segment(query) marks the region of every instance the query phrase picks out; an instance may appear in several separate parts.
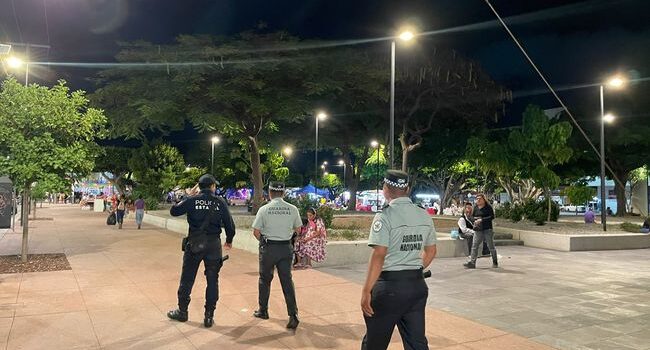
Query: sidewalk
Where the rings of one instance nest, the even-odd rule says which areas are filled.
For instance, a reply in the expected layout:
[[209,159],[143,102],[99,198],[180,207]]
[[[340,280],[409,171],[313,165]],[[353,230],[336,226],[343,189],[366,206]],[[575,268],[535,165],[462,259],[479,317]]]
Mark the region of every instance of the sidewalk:
[[[203,329],[202,322],[205,281],[201,272],[197,277],[190,309],[190,321],[183,324],[168,320],[164,314],[175,305],[181,261],[179,236],[146,226],[137,231],[132,221],[126,223],[123,231],[105,224],[105,215],[80,210],[70,206],[54,206],[39,211],[38,215],[54,217],[55,221],[36,221],[31,223],[30,253],[66,253],[72,271],[44,272],[0,275],[0,349],[305,349],[358,349],[365,328],[358,304],[361,286],[357,283],[316,270],[294,272],[301,322],[296,334],[285,329],[286,310],[278,280],[274,279],[270,304],[270,321],[260,321],[251,316],[257,304],[257,256],[246,252],[233,250],[220,275],[220,296],[214,328]],[[427,311],[427,333],[431,349],[463,350],[470,349],[551,349],[546,346],[430,307]],[[19,253],[21,235],[8,232],[0,241],[0,256]],[[390,349],[403,349],[397,331]],[[250,234],[241,230],[240,235]]]

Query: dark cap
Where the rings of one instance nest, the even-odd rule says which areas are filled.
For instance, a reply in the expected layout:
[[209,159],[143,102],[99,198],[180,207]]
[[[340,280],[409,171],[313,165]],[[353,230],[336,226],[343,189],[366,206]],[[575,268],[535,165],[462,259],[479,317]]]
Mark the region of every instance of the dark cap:
[[409,184],[409,177],[407,173],[402,171],[396,170],[388,170],[385,174],[384,179],[384,183],[389,186],[395,188],[400,189],[404,189],[408,188]]
[[201,176],[198,181],[199,185],[209,185],[207,186],[214,185],[212,184],[218,185],[218,182],[213,175],[209,174],[205,174]]
[[269,183],[269,191],[279,192],[284,191],[285,191],[286,188],[284,183],[283,182],[279,182],[273,181]]

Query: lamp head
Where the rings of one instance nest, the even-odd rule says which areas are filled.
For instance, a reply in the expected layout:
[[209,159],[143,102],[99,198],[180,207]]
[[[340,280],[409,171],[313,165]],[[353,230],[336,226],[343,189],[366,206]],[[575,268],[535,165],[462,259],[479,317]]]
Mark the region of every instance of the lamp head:
[[323,120],[327,119],[328,115],[324,112],[323,113],[322,111],[317,114],[317,118],[321,121],[325,121]]
[[344,165],[345,164],[344,160],[339,160],[338,164],[340,165]]
[[400,40],[407,42],[412,40],[415,36],[415,35],[412,31],[408,30],[407,30],[400,32],[399,36],[398,36]]
[[603,116],[603,121],[607,123],[612,123],[616,118],[613,114],[609,113]]
[[15,68],[13,69],[19,68],[24,65],[24,61],[18,57],[14,56],[12,56],[8,58],[7,57],[6,62],[10,68]]
[[371,143],[371,147],[376,148],[380,145],[379,144],[377,141],[373,140]]
[[290,147],[288,146],[283,149],[283,153],[287,156],[291,156],[292,152],[293,154],[293,149]]
[[211,142],[214,144],[216,144],[220,143],[221,140],[220,139],[218,136],[215,136],[211,138]]
[[606,83],[607,87],[615,89],[620,89],[624,87],[626,85],[627,81],[624,76],[617,75],[608,79]]

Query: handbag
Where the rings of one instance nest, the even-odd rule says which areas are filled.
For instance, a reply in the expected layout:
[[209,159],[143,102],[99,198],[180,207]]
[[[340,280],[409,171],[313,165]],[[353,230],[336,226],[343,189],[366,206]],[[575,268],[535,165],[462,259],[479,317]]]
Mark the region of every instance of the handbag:
[[204,220],[198,232],[196,231],[190,234],[182,240],[182,251],[186,251],[187,248],[194,254],[199,254],[204,252],[207,250],[208,242],[207,228],[212,218],[213,213],[213,209],[210,209],[208,215]]
[[107,218],[106,223],[108,225],[116,225],[116,216],[115,214],[111,212]]

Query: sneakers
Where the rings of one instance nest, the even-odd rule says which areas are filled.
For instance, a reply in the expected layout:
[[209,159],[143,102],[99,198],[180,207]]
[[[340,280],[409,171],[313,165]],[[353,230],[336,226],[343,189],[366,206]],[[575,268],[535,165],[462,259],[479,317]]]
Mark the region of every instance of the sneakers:
[[294,315],[290,316],[288,324],[286,326],[287,329],[295,329],[298,327],[299,321],[297,317],[297,315]]
[[266,320],[270,318],[269,317],[268,311],[256,310],[253,315],[254,317]]
[[466,262],[468,263],[463,264],[464,267],[468,269],[474,269],[476,266],[474,262],[470,261]]
[[168,318],[181,322],[186,322],[188,319],[188,313],[187,311],[183,311],[179,309],[174,309],[176,310],[169,311],[167,314]]

